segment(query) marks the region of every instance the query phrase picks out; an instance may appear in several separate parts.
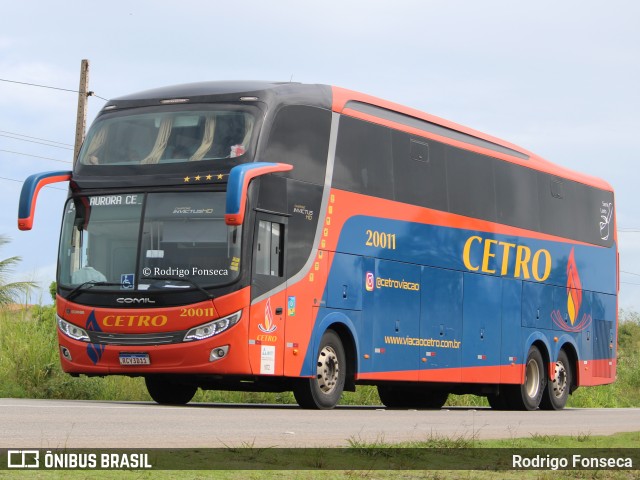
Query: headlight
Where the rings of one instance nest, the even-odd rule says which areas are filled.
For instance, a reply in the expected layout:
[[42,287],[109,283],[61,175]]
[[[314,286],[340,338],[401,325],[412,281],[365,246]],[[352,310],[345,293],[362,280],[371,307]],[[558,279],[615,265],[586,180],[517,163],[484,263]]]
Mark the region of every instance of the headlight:
[[90,338],[85,330],[64,320],[60,317],[56,316],[57,318],[58,326],[62,333],[75,340],[89,342]]
[[240,320],[242,311],[239,311],[228,316],[193,328],[188,331],[184,337],[184,341],[190,341],[206,339],[221,333],[236,324]]

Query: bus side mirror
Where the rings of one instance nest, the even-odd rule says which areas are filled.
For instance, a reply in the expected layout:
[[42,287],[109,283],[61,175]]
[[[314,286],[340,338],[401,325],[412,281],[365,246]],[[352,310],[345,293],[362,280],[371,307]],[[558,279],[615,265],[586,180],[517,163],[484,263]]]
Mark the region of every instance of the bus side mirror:
[[256,163],[241,164],[232,168],[230,172],[227,188],[226,202],[225,221],[226,225],[242,225],[244,218],[248,186],[250,182],[253,178],[275,172],[281,172],[293,170],[293,166],[289,164],[279,163],[256,162]]
[[18,214],[18,228],[21,230],[31,230],[33,223],[37,198],[40,189],[46,185],[71,180],[72,171],[55,171],[53,172],[46,172],[29,176],[24,182],[20,196]]

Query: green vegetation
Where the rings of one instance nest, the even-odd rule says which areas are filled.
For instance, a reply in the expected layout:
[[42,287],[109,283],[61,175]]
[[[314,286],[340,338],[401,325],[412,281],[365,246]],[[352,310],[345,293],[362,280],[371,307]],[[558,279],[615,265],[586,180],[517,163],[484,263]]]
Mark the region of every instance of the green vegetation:
[[[55,323],[55,310],[53,306],[37,306],[23,311],[0,311],[0,378],[4,379],[0,384],[0,397],[70,399],[87,399],[145,401],[150,401],[143,379],[113,376],[103,378],[73,377],[63,373],[60,366]],[[620,319],[617,381],[609,385],[578,389],[569,400],[568,407],[640,407],[640,314],[633,312],[621,312]],[[199,391],[193,401],[213,403],[262,403],[295,404],[292,393],[267,393]],[[380,405],[375,387],[358,387],[357,392],[345,392],[341,405]],[[486,398],[469,395],[458,396],[451,395],[446,406],[487,406]]]
[[[10,304],[19,302],[22,297],[29,293],[32,289],[36,288],[35,282],[26,281],[10,282],[9,277],[10,273],[21,260],[17,255],[0,261],[0,308]],[[10,242],[5,235],[0,235],[0,248]]]

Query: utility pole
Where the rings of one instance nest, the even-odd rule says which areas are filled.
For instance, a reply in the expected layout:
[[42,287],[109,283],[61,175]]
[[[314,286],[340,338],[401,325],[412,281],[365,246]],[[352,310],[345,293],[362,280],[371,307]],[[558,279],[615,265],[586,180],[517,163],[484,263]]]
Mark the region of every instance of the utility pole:
[[74,166],[78,158],[79,153],[85,135],[86,127],[87,113],[88,97],[93,94],[88,90],[89,80],[89,62],[86,58],[81,61],[80,82],[78,92],[78,101],[76,125],[75,145],[73,162]]

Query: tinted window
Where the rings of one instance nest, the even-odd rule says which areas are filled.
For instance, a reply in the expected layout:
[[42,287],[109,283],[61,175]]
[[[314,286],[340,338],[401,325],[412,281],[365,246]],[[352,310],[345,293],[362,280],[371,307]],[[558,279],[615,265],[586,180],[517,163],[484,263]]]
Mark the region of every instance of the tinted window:
[[537,231],[540,227],[538,207],[537,173],[533,170],[503,161],[494,160],[494,171],[496,186],[497,222]]
[[395,189],[395,197],[397,201],[447,211],[446,174],[444,159],[444,145],[440,143],[414,138],[407,134],[400,132],[393,132],[393,150]]
[[325,170],[327,158],[331,120],[331,112],[319,108],[295,105],[284,107],[278,111],[269,136],[267,146],[259,161],[286,163],[294,166],[293,170],[283,175],[294,179],[321,185],[324,184]]
[[573,195],[573,183],[562,179],[545,174],[539,172],[538,177],[538,190],[541,226],[541,231],[545,233],[572,238],[576,238],[577,234],[574,227],[575,220],[572,207],[575,202]]
[[435,141],[348,117],[341,116],[333,183],[338,188],[489,221],[609,247],[613,242],[613,194],[572,181]]
[[283,264],[282,259],[284,235],[283,234],[284,226],[278,223],[260,220],[258,224],[258,230],[256,246],[255,274],[266,275],[281,277],[283,274]]
[[79,164],[88,166],[123,165],[150,165],[170,163],[182,163],[207,160],[217,160],[240,157],[248,151],[253,134],[255,119],[251,113],[216,106],[209,109],[177,111],[169,108],[163,109],[137,109],[100,117],[92,126],[83,145],[79,158]]
[[611,245],[613,242],[613,193],[596,189],[576,182],[573,186],[573,191],[575,202],[574,212],[575,220],[575,237],[587,242],[603,245]]
[[378,125],[343,116],[340,121],[340,128],[337,142],[333,184],[336,188],[390,199],[394,199],[393,188],[394,183],[391,144],[391,130]]
[[450,212],[491,221],[496,221],[495,193],[492,163],[491,158],[486,156],[453,147],[446,146],[447,180],[449,206]]

